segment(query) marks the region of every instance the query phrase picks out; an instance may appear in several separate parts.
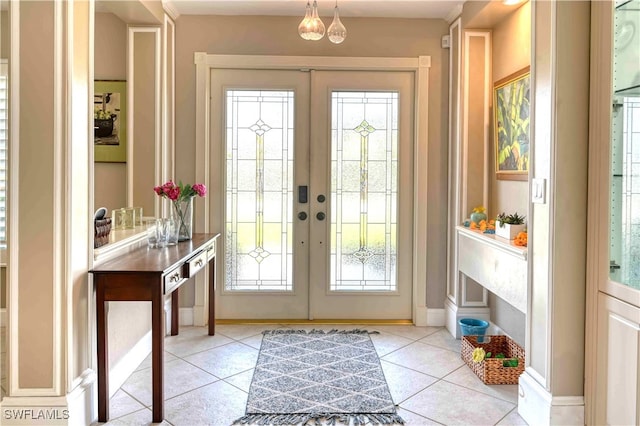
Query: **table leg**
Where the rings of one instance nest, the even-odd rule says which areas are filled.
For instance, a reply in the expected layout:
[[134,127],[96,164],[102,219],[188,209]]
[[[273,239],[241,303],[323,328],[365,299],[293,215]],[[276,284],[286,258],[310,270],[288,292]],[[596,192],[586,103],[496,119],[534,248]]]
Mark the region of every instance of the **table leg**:
[[153,395],[152,400],[152,409],[153,413],[152,418],[154,423],[162,422],[164,418],[164,390],[163,386],[164,366],[164,315],[162,291],[161,292],[162,284],[154,286],[152,297],[152,391]]
[[216,270],[216,258],[214,255],[209,262],[209,275],[208,279],[209,285],[208,293],[209,297],[208,303],[209,307],[208,330],[208,335],[215,335],[215,292]]
[[177,289],[172,292],[171,297],[171,335],[174,336],[179,334],[179,289]]
[[101,284],[101,277],[96,277],[96,284],[97,289],[96,294],[97,335],[98,389],[98,422],[107,422],[109,418],[109,400],[108,389],[109,385],[108,364],[108,346],[107,311],[104,298],[104,290]]

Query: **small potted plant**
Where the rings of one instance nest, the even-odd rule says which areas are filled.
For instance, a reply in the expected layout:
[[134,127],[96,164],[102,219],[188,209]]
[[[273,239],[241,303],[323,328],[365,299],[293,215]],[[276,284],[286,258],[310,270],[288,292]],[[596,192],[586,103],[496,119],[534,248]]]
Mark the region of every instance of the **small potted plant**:
[[111,111],[98,108],[96,108],[94,112],[94,137],[109,137],[113,134],[114,124],[117,118],[116,114],[111,113]]
[[507,214],[503,212],[498,215],[496,219],[495,231],[495,235],[512,241],[516,236],[526,228],[525,221],[524,223],[525,217],[520,215],[517,213],[507,215]]

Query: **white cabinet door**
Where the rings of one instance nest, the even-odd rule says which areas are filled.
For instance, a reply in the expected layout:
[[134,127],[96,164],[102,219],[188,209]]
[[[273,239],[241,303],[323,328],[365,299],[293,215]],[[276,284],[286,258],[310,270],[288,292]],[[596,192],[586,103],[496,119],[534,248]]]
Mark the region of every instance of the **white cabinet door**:
[[640,385],[638,379],[640,371],[639,365],[640,331],[640,308],[628,304],[600,292],[598,300],[597,350],[596,381],[597,385],[595,399],[595,424],[622,425],[635,425],[640,424]]

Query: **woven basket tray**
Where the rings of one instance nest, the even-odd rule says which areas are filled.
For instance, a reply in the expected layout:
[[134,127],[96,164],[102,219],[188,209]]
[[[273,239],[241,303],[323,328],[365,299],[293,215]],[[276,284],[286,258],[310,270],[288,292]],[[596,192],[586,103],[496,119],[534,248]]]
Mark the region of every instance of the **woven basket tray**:
[[94,221],[94,248],[98,248],[108,243],[109,241],[109,235],[111,230],[111,226],[112,218],[105,218],[103,219],[99,219]]
[[[484,336],[484,343],[477,343],[477,336],[462,336],[461,357],[476,375],[486,384],[517,384],[520,374],[524,371],[525,357],[525,350],[507,336],[501,335],[494,335],[492,336]],[[487,353],[491,352],[493,356],[479,363],[474,362],[472,356],[473,350],[479,347],[483,348]],[[503,353],[507,359],[512,358],[518,358],[518,367],[504,367],[503,364],[504,359],[497,358],[493,358],[497,353]]]

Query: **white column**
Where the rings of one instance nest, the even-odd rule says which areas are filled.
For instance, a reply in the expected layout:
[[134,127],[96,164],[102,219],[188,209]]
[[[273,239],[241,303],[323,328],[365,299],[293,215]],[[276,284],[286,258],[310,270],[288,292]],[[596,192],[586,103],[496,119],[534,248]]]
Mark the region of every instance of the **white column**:
[[[487,30],[470,31],[461,29],[462,22],[459,18],[450,27],[451,46],[450,91],[450,163],[449,206],[451,210],[449,226],[449,272],[447,294],[445,301],[445,325],[449,332],[457,338],[461,336],[458,324],[459,319],[467,317],[490,320],[490,313],[487,290],[463,273],[460,264],[459,254],[461,250],[459,235],[455,227],[461,224],[475,206],[488,206],[489,164],[489,107],[491,96],[490,84],[491,80],[490,66],[491,62],[491,32]],[[480,256],[474,256],[473,262],[477,262],[477,268],[484,259]]]
[[93,1],[66,1],[46,2],[10,1],[12,41],[10,57],[11,65],[10,125],[11,155],[9,162],[9,273],[8,282],[9,304],[9,348],[8,395],[2,402],[0,417],[3,424],[33,424],[45,415],[49,424],[86,424],[91,422],[91,386],[96,377],[90,369],[92,355],[88,329],[90,298],[87,273],[91,251],[89,192],[91,154],[89,117],[93,83],[92,46]]
[[519,414],[530,424],[584,424],[584,320],[588,138],[590,5],[586,2],[532,2],[532,22],[533,54],[532,63],[533,117],[531,178],[547,180],[547,203],[531,205],[529,260],[529,298],[527,316],[526,369],[520,379]]

